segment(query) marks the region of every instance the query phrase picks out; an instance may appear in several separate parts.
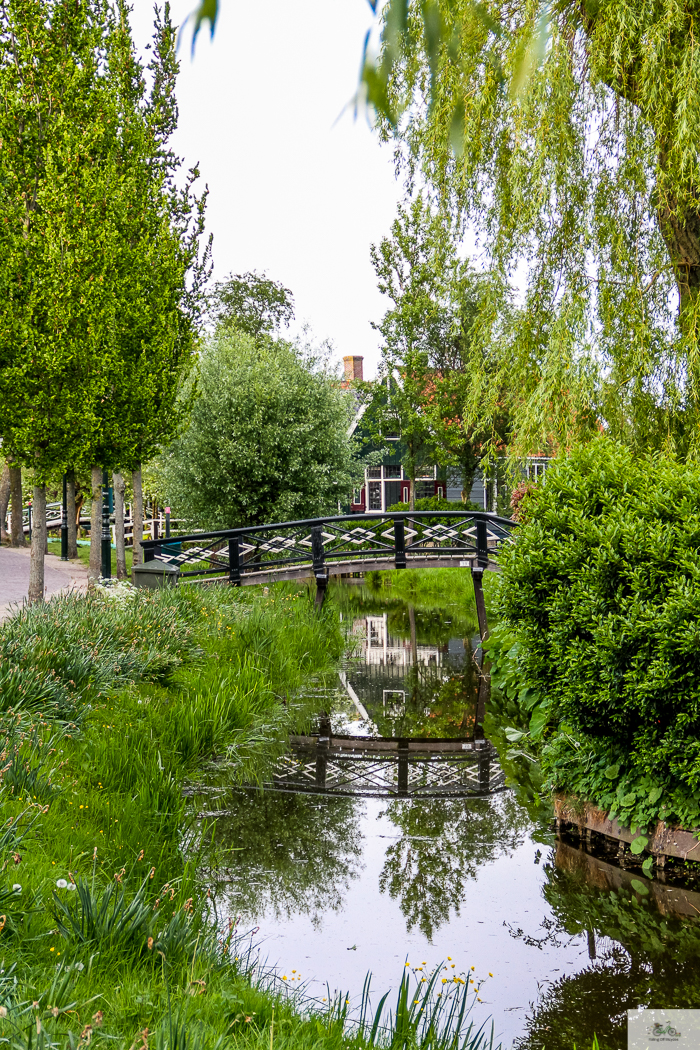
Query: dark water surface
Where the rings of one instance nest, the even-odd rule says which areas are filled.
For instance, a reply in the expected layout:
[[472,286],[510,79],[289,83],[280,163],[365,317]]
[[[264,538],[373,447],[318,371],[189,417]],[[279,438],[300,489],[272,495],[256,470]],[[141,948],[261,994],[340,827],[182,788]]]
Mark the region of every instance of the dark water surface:
[[[388,592],[349,586],[335,590],[350,645],[340,678],[319,702],[327,710],[319,725],[330,745],[301,742],[277,769],[273,790],[236,792],[215,827],[218,843],[236,848],[234,869],[216,888],[218,915],[242,914],[241,927],[258,926],[263,955],[287,980],[321,1000],[336,988],[359,998],[367,971],[378,995],[397,986],[405,963],[472,978],[480,989],[473,1016],[478,1023],[494,1018],[495,1045],[557,1048],[588,1047],[595,1031],[605,1047],[626,1047],[626,1009],[640,1006],[700,1006],[700,893],[647,880],[554,838],[547,815],[533,816],[506,784],[495,752],[482,740],[478,668],[474,658],[478,637],[474,611],[448,599],[405,602]],[[358,743],[337,744],[337,737],[392,739],[391,754],[357,752]]]

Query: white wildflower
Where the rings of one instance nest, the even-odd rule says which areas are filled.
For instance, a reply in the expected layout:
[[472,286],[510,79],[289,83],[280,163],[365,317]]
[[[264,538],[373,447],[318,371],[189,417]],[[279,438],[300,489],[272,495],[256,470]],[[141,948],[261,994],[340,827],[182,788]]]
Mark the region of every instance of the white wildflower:
[[68,884],[66,879],[61,878],[56,881],[56,885],[58,889],[63,889],[67,888]]

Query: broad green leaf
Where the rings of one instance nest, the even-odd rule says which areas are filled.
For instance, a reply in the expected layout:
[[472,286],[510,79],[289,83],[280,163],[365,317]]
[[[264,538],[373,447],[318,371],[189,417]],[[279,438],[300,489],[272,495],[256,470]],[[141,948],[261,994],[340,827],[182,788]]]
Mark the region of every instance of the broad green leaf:
[[641,854],[645,849],[648,843],[648,838],[643,835],[639,835],[630,843],[630,851],[634,854]]
[[663,787],[659,786],[651,791],[649,795],[649,802],[653,804],[657,802],[662,796],[664,791]]
[[506,738],[509,742],[514,743],[524,738],[527,734],[524,732],[513,727],[506,727],[504,731]]
[[633,805],[637,801],[637,796],[636,792],[632,791],[624,795],[621,800],[621,804],[626,807]]
[[605,776],[610,779],[614,779],[618,776],[620,771],[620,767],[619,763],[608,766],[605,772]]
[[642,869],[645,875],[651,877],[653,871],[654,859],[651,855],[644,861],[642,865]]
[[541,735],[547,723],[549,712],[542,707],[537,707],[533,713],[530,722],[530,733],[534,739],[538,739]]
[[632,879],[631,884],[632,888],[640,895],[645,896],[649,893],[648,887],[641,882],[637,879]]

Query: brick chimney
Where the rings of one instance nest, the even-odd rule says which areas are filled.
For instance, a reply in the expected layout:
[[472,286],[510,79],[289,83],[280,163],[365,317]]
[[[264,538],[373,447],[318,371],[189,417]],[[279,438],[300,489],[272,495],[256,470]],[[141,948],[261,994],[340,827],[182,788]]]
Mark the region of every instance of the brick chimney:
[[363,356],[346,356],[343,358],[344,366],[344,377],[346,382],[351,382],[355,380],[363,381]]

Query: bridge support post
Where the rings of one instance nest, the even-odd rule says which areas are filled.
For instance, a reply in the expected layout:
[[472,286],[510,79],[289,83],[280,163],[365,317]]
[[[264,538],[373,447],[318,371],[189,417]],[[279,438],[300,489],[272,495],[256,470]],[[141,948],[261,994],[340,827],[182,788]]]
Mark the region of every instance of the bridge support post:
[[397,792],[399,796],[404,797],[408,796],[408,774],[409,770],[408,753],[408,741],[400,739],[398,743],[398,759]]
[[404,519],[396,517],[394,521],[395,560],[395,569],[406,569],[405,535],[404,528]]
[[228,543],[229,565],[229,584],[235,586],[241,586],[240,557],[240,550],[238,538],[231,538]]
[[476,566],[471,569],[472,575],[477,615],[480,637],[483,643],[489,636],[483,588],[483,577],[484,569],[480,567]]
[[325,565],[325,554],[323,545],[322,532],[321,526],[312,526],[311,531],[313,570],[316,581],[316,589],[315,607],[319,610],[323,605],[325,598],[329,575]]
[[483,574],[488,565],[488,540],[487,523],[483,520],[476,520],[476,564],[471,568],[480,637],[482,642],[488,638],[488,628],[483,588]]

